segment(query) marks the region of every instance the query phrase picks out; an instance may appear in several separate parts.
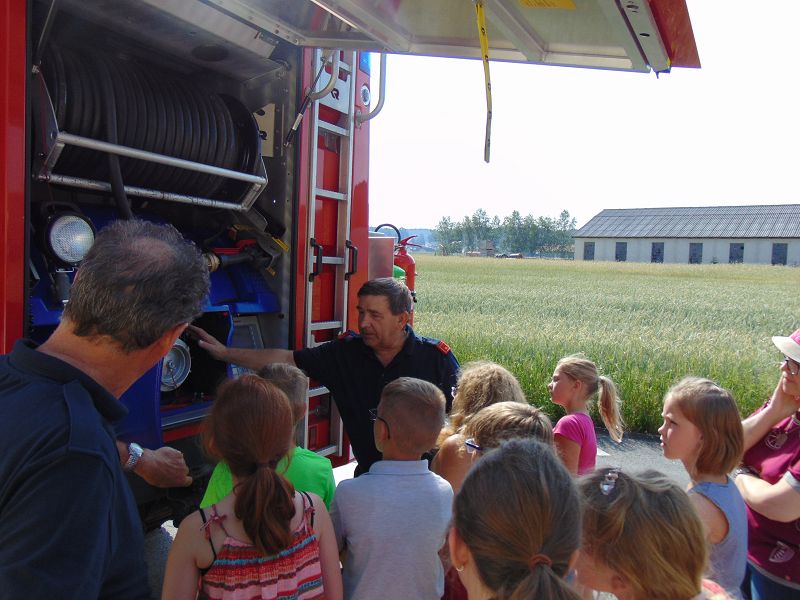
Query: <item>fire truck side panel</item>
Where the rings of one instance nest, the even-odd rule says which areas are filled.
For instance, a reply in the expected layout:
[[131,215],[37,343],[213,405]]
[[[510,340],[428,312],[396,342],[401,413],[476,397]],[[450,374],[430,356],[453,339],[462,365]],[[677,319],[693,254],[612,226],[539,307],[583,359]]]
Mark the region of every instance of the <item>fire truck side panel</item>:
[[[127,202],[135,217],[171,224],[201,248],[212,268],[210,294],[196,323],[227,344],[240,347],[305,347],[309,244],[308,211],[322,212],[317,225],[329,258],[346,248],[338,214],[318,202],[309,208],[310,153],[330,154],[320,162],[322,186],[340,186],[342,154],[315,148],[306,119],[291,144],[283,144],[311,83],[311,50],[304,50],[261,31],[253,38],[254,26],[202,2],[174,3],[122,0],[121,4],[64,0],[51,25],[40,67],[30,71],[27,61],[48,14],[49,2],[10,0],[0,12],[3,58],[0,62],[0,92],[2,151],[0,230],[4,236],[0,267],[2,278],[2,343],[6,352],[20,336],[43,342],[58,324],[79,261],[61,255],[50,232],[62,218],[79,224],[89,236],[119,217]],[[243,369],[214,360],[185,335],[170,353],[122,395],[130,414],[116,427],[119,437],[153,449],[166,443],[183,451],[196,483],[191,489],[163,491],[148,486],[138,477],[129,478],[147,528],[191,511],[202,494],[210,467],[198,439],[220,380],[243,373]],[[308,443],[330,455],[341,428],[329,397],[311,397]],[[325,260],[313,317],[332,318],[345,269],[356,263]],[[363,247],[356,279],[366,273],[366,195],[361,193],[353,244]],[[367,141],[357,142],[363,157],[353,157],[353,171],[365,172]],[[209,165],[237,173],[235,179],[204,166]],[[123,179],[118,186],[114,178],[115,161]],[[28,19],[34,24],[30,36],[23,25]],[[188,169],[176,159],[197,163]],[[30,247],[21,252],[30,231]],[[337,453],[346,461],[349,449]],[[353,138],[366,136],[366,127]],[[33,119],[26,123],[27,106]],[[27,272],[32,285],[23,284]]]
[[26,35],[28,30],[27,5],[26,0],[7,0],[0,9],[0,206],[0,234],[3,238],[0,250],[0,333],[0,350],[4,353],[9,351],[15,340],[21,337],[23,332],[24,302],[25,243],[26,239],[25,217],[27,141],[26,110],[27,54]]

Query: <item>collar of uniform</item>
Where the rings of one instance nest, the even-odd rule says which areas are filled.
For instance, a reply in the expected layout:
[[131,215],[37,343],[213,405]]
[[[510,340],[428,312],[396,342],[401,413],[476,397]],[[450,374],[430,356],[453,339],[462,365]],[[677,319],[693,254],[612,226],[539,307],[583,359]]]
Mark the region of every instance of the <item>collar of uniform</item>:
[[96,408],[103,418],[112,423],[118,421],[128,414],[128,409],[116,398],[102,386],[84,372],[57,358],[36,350],[39,345],[29,340],[19,340],[15,344],[9,356],[9,363],[15,368],[38,376],[65,384],[77,380],[91,395]]
[[[403,346],[398,354],[398,355],[402,354],[409,355],[413,354],[416,341],[418,339],[410,325],[406,325],[405,331],[407,334]],[[366,355],[375,356],[374,350],[363,343],[363,338],[359,334],[358,338],[361,342],[361,351]]]
[[407,324],[405,330],[407,334],[401,353],[408,355],[412,354],[414,350],[415,343],[417,338],[411,326]]
[[400,461],[394,460],[383,460],[373,463],[368,473],[376,475],[419,475],[429,472],[428,463],[425,459],[421,460]]

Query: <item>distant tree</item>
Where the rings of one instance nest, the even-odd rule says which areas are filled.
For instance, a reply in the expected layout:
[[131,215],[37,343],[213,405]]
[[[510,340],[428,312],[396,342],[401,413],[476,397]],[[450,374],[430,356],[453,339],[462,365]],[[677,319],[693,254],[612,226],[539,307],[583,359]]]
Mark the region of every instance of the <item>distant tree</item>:
[[515,210],[503,220],[503,237],[504,241],[503,246],[504,250],[508,252],[525,252],[525,236],[523,219],[518,211]]
[[533,254],[536,249],[536,242],[538,227],[536,219],[533,215],[529,214],[523,218],[523,251],[529,254]]
[[434,238],[440,247],[442,255],[449,255],[455,253],[460,253],[461,249],[461,229],[459,225],[453,223],[450,217],[443,217],[439,222],[434,232]]

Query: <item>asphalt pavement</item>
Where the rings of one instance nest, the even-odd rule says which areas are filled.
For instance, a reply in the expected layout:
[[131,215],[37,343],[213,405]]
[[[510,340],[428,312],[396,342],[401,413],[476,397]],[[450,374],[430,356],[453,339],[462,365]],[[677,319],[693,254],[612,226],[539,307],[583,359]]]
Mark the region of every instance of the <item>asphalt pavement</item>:
[[[597,468],[606,468],[619,467],[630,473],[636,473],[644,470],[655,469],[666,475],[683,487],[688,486],[689,478],[680,462],[664,459],[658,435],[634,434],[627,434],[621,443],[615,443],[603,429],[597,429],[598,449]],[[150,585],[154,599],[160,598],[160,592],[167,555],[176,530],[171,522],[145,535],[146,559],[148,564]],[[334,470],[336,481],[352,477],[354,463]]]

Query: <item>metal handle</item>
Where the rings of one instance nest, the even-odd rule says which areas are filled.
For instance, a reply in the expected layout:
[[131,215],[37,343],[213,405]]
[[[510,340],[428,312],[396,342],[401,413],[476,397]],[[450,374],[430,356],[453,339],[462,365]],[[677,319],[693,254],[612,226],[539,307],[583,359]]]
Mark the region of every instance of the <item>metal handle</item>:
[[346,240],[345,245],[346,249],[350,251],[350,265],[349,270],[346,271],[344,276],[345,280],[349,280],[350,276],[356,273],[358,269],[358,247],[354,245],[350,240]]
[[317,243],[313,237],[310,241],[310,244],[315,257],[314,267],[309,275],[309,281],[313,282],[314,278],[320,274],[322,270],[323,252],[323,246]]

